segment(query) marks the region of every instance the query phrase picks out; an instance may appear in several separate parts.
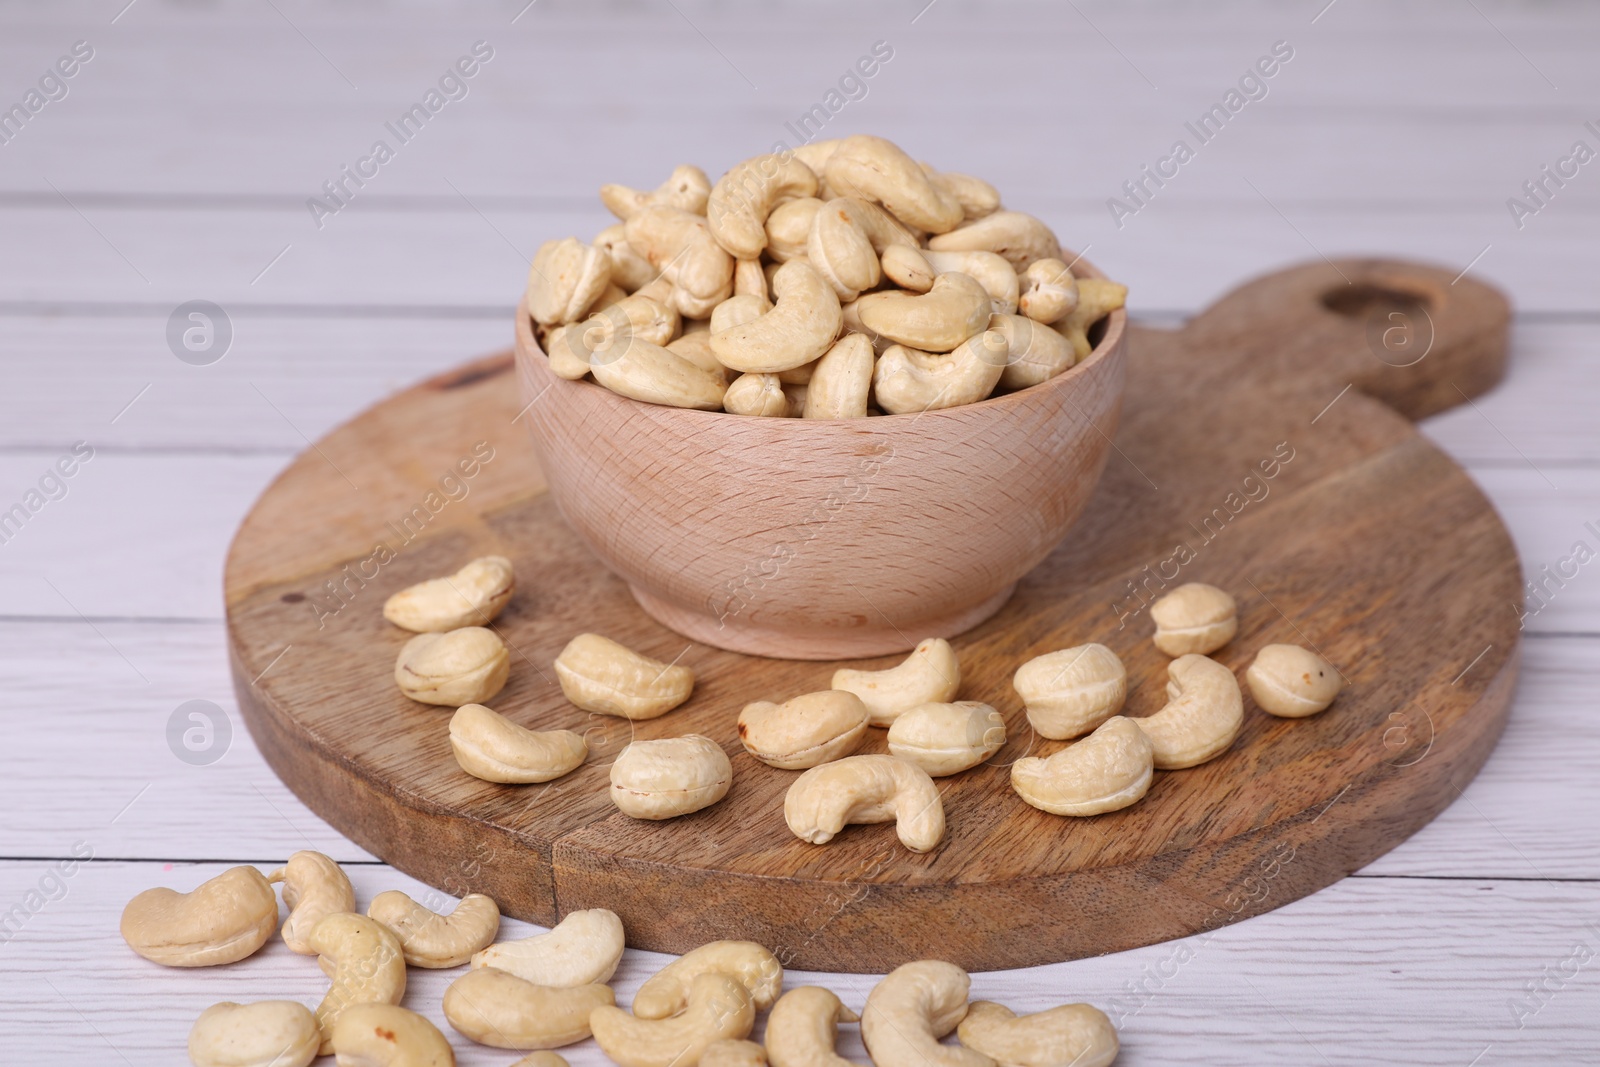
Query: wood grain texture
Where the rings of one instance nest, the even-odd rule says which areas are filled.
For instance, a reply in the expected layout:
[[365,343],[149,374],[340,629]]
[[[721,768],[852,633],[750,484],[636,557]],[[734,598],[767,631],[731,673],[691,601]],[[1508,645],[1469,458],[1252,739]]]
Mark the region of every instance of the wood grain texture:
[[[244,524],[230,557],[227,588],[231,651],[240,706],[268,762],[311,807],[376,855],[445,890],[490,892],[513,915],[544,923],[575,907],[612,907],[644,948],[678,950],[728,935],[764,941],[798,967],[877,971],[933,954],[979,970],[1121,950],[1210,928],[1308,894],[1379,856],[1448,805],[1486,757],[1502,727],[1518,659],[1515,615],[1487,607],[1516,598],[1521,576],[1507,531],[1471,481],[1388,404],[1421,414],[1488,387],[1503,372],[1507,307],[1492,289],[1433,270],[1376,260],[1300,266],[1247,284],[1179,332],[1134,331],[1118,451],[1083,519],[999,614],[958,641],[966,696],[1005,712],[1013,738],[989,764],[941,783],[952,830],[939,852],[916,857],[894,846],[891,827],[861,828],[820,849],[793,840],[780,821],[788,774],[757,765],[736,744],[733,718],[743,702],[823,688],[833,665],[761,660],[690,644],[647,617],[565,524],[532,469],[505,360],[483,362],[399,396],[332,434],[288,470]],[[1184,544],[1181,580],[1208,580],[1240,595],[1240,634],[1217,658],[1240,671],[1263,643],[1315,644],[1351,681],[1333,712],[1307,721],[1275,721],[1253,709],[1233,750],[1199,769],[1161,776],[1144,802],[1120,813],[1068,822],[1025,807],[1010,794],[1007,766],[1021,755],[1060,747],[1029,736],[1008,679],[1026,657],[1089,639],[1105,640],[1129,665],[1134,715],[1159,707],[1166,660],[1150,647],[1143,604]],[[516,561],[523,589],[496,625],[514,651],[512,682],[493,704],[525,724],[586,730],[592,760],[556,783],[519,790],[469,779],[450,758],[443,712],[408,702],[391,687],[388,671],[405,636],[380,619],[386,594],[491,549]],[[697,694],[683,709],[645,724],[583,715],[561,697],[548,666],[567,639],[586,628],[697,670]],[[722,742],[735,761],[736,785],[722,804],[667,824],[642,825],[612,810],[604,784],[608,763],[629,739],[702,732]],[[490,454],[470,492],[405,542],[398,526],[460,457]],[[1401,368],[1371,330],[1424,305],[1433,336],[1426,358]],[[1264,868],[1274,871],[1271,899],[1248,892]],[[394,541],[392,561],[375,565],[374,540]]]

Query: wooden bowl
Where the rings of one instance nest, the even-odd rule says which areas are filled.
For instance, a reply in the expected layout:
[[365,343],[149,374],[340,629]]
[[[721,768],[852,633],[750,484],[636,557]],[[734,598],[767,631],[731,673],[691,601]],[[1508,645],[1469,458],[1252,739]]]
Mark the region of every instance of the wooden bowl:
[[1005,604],[1017,582],[1058,544],[1085,506],[1102,472],[1119,417],[1124,381],[1126,312],[1116,311],[1096,329],[1098,342],[1088,359],[1041,385],[951,409],[848,420],[769,419],[645,404],[588,381],[556,377],[534,336],[526,306],[518,306],[515,351],[528,423],[551,492],[566,520],[604,563],[626,581],[645,612],[691,640],[742,653],[790,659],[857,659],[908,650],[924,637],[952,637],[985,621]]

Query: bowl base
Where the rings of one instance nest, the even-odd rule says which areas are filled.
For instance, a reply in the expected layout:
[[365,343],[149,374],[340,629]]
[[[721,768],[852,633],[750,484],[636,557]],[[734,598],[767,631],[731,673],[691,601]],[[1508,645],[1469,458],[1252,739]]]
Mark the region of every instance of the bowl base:
[[856,660],[912,650],[923,639],[931,637],[952,638],[986,621],[1003,607],[1017,587],[1014,582],[978,604],[953,615],[913,621],[902,628],[886,621],[882,627],[861,627],[848,630],[788,629],[764,627],[734,618],[719,620],[715,615],[688,610],[661,599],[630,583],[630,591],[641,608],[657,621],[696,642],[739,653],[787,660]]

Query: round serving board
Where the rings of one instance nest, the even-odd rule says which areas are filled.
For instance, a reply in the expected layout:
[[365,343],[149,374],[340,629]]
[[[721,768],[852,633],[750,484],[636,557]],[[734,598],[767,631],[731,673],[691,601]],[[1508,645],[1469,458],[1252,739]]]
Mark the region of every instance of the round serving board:
[[[940,781],[950,832],[938,851],[916,856],[897,844],[892,825],[852,827],[823,848],[793,838],[781,810],[793,774],[757,764],[738,744],[734,719],[744,703],[826,688],[835,664],[751,658],[690,642],[652,620],[571,533],[549,499],[519,416],[524,407],[508,355],[478,361],[392,397],[326,436],[291,465],[258,501],[233,542],[225,578],[232,664],[241,711],[270,765],[313,810],[385,861],[450,893],[487,892],[512,916],[548,925],[570,910],[606,906],[621,915],[632,945],[675,953],[721,937],[759,940],[799,969],[883,972],[911,959],[937,956],[976,970],[1023,966],[1119,950],[1199,932],[1277,907],[1335,881],[1396,845],[1450,803],[1490,753],[1505,721],[1518,659],[1520,568],[1507,530],[1472,481],[1411,424],[1489,388],[1505,368],[1508,305],[1493,289],[1442,270],[1387,261],[1352,260],[1297,267],[1250,282],[1177,331],[1133,329],[1123,418],[1106,474],[1080,522],[994,618],[956,639],[965,698],[991,703],[1004,713],[1011,739],[987,765]],[[1349,681],[1333,708],[1311,720],[1275,720],[1247,701],[1243,731],[1229,752],[1198,769],[1159,774],[1144,801],[1120,812],[1084,819],[1057,818],[1024,805],[1009,788],[1009,763],[1063,747],[1033,736],[1009,679],[1030,656],[1091,640],[1110,645],[1129,668],[1128,715],[1151,714],[1163,704],[1167,659],[1151,646],[1147,601],[1183,580],[1228,588],[1240,601],[1239,635],[1215,657],[1240,673],[1265,643],[1315,646]],[[450,712],[402,698],[391,676],[405,634],[380,616],[390,593],[492,551],[514,560],[520,589],[495,626],[513,650],[512,681],[491,704],[525,726],[586,731],[592,756],[577,772],[542,786],[510,787],[469,778],[454,762],[446,733]],[[716,738],[732,757],[736,779],[725,801],[688,817],[652,824],[621,816],[608,799],[608,766],[627,741],[696,732]],[[566,641],[591,630],[697,672],[694,697],[669,715],[641,724],[583,713],[562,698],[551,665]],[[864,751],[884,751],[881,730]]]

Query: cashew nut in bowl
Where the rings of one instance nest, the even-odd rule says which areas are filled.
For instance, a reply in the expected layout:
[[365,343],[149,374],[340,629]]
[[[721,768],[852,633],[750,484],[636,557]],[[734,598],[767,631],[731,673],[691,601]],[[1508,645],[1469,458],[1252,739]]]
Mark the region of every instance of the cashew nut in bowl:
[[730,384],[723,398],[724,411],[742,416],[782,418],[791,416],[790,403],[784,391],[783,384],[776,374],[745,373],[741,375]]
[[[652,266],[663,272],[661,277],[694,300],[675,299],[675,304],[682,313],[691,317],[702,317],[692,308],[707,301],[719,301],[731,294],[735,258],[715,242],[706,217],[657,203],[643,208],[628,218],[624,225],[628,244]],[[709,314],[709,306],[704,306],[704,313]]]
[[678,706],[689,697],[694,685],[694,673],[689,667],[661,663],[596,634],[580,634],[569,642],[555,661],[554,666],[561,688],[569,700],[583,710],[635,720],[655,718]]
[[1168,703],[1154,715],[1134,720],[1153,743],[1154,768],[1166,770],[1184,769],[1206,762],[1227,750],[1239,733],[1243,719],[1242,694],[1232,670],[1202,655],[1188,653],[1169,663]]
[[1120,1049],[1117,1031],[1105,1013],[1088,1004],[1068,1004],[1020,1017],[1004,1006],[988,1001],[972,1001],[957,1031],[962,1044],[993,1059],[1002,1067],[1106,1067],[1114,1061]]
[[224,1002],[211,1005],[197,1018],[188,1038],[188,1051],[191,1062],[198,1067],[307,1067],[317,1056],[321,1038],[314,1014],[299,1002],[275,1000],[243,1004]]
[[749,992],[742,983],[725,974],[713,971],[697,975],[691,983],[686,1008],[670,1018],[643,1019],[615,1007],[597,1007],[588,1020],[599,1048],[620,1067],[696,1067],[704,1050],[716,1041],[746,1038],[754,1025],[755,1009]]
[[666,348],[636,338],[614,348],[605,358],[597,353],[591,361],[590,370],[595,380],[613,392],[643,402],[683,408],[715,410],[721,407],[726,387],[723,377],[706,369]]
[[713,335],[754,321],[770,310],[772,306],[765,297],[752,294],[734,295],[716,306],[712,313],[709,324],[710,333]]
[[197,967],[233,963],[255,953],[277,930],[278,900],[272,887],[258,869],[249,865],[230,868],[186,894],[162,886],[140,892],[124,907],[119,928],[127,944],[139,955],[160,965],[175,967]]
[[696,166],[684,164],[675,168],[664,183],[651,192],[636,190],[620,184],[606,184],[601,186],[599,195],[602,202],[615,216],[624,221],[646,207],[657,204],[704,216],[712,186],[704,172]]
[[815,197],[804,197],[784,202],[773,209],[766,220],[767,254],[778,263],[807,256],[810,236],[816,215],[825,201]]
[[404,995],[406,983],[406,960],[399,941],[391,930],[374,920],[354,913],[340,913],[323,918],[312,931],[308,944],[332,967],[332,985],[315,1012],[322,1037],[319,1055],[330,1055],[332,1029],[344,1011],[357,1004],[398,1004]]
[[841,142],[837,139],[813,141],[798,145],[792,151],[793,155],[807,165],[820,177],[828,159]]
[[1019,280],[1021,289],[1018,308],[1022,314],[1035,321],[1048,324],[1059,321],[1076,309],[1079,297],[1078,283],[1066,263],[1054,258],[1046,258],[1033,261],[1022,273]]
[[315,954],[309,943],[310,933],[321,919],[331,914],[356,911],[355,896],[349,879],[335,861],[320,852],[302,850],[291,855],[286,864],[265,876],[269,883],[282,882],[284,903],[292,910],[282,926],[282,937],[291,951],[304,955]]
[[899,344],[934,352],[947,352],[985,330],[990,318],[992,301],[987,291],[974,279],[958,272],[939,274],[928,293],[920,295],[889,294],[883,299],[860,305],[858,314],[867,329]]
[[1153,779],[1154,747],[1149,738],[1134,720],[1114,715],[1093,731],[1089,736],[1046,758],[1024,757],[1011,766],[1012,787],[1025,802],[1043,811],[1062,816],[1088,816],[1118,810],[1136,802],[1145,795]]
[[910,709],[898,717],[889,727],[887,737],[889,753],[919,767],[933,777],[952,775],[983,763],[1004,745],[1006,735],[1004,719],[994,707],[974,700],[951,703],[929,703]]
[[1337,669],[1318,654],[1297,646],[1271,643],[1260,650],[1246,673],[1246,681],[1258,706],[1274,716],[1289,718],[1307,717],[1325,710],[1337,696],[1341,688],[1341,677]]
[[444,993],[443,1012],[450,1025],[469,1039],[492,1047],[521,1050],[559,1048],[590,1037],[591,1014],[615,1004],[611,987],[599,983],[568,987],[539,986],[503,970],[487,967],[469,970],[454,981]]
[[394,674],[397,685],[405,696],[422,703],[452,707],[489,700],[503,688],[509,676],[509,654],[499,636],[487,628],[470,626],[443,633],[424,633],[410,639],[398,655]]
[[721,246],[739,259],[755,259],[766,247],[765,221],[779,200],[813,196],[818,192],[817,174],[790,153],[776,153],[750,158],[730,168],[712,187],[706,210],[711,232]]
[[946,251],[920,250],[924,260],[936,274],[962,273],[976,281],[990,297],[990,311],[997,314],[1011,314],[1017,310],[1019,295],[1019,281],[1017,272],[1007,260],[995,253],[984,251]]
[[866,707],[855,694],[840,690],[828,690],[795,697],[781,704],[759,701],[746,705],[739,715],[737,725],[739,737],[746,750],[759,761],[780,769],[797,770],[810,768],[855,752],[865,740],[870,717]]
[[[680,314],[670,305],[640,294],[634,294],[602,309],[592,312],[588,318],[563,330],[560,339],[552,335],[548,350],[554,368],[561,374],[558,359],[562,364],[583,365],[587,370],[596,364],[611,362],[624,354],[633,343],[642,342],[663,347],[676,336],[680,323]],[[563,377],[580,377],[566,372]]]
[[809,386],[801,384],[783,384],[782,389],[789,406],[790,415],[795,418],[804,418],[806,409]]
[[785,821],[796,837],[815,845],[826,844],[847,825],[895,821],[898,838],[907,849],[921,854],[936,848],[946,832],[941,794],[925,770],[893,756],[875,754],[850,756],[811,768],[797,778],[786,793],[784,804]]
[[871,135],[855,135],[841,140],[825,161],[823,176],[835,196],[852,197],[880,204],[897,219],[910,226],[928,233],[941,234],[957,228],[965,217],[963,207],[953,192],[935,183],[911,157],[889,140]]
[[515,589],[514,569],[509,559],[501,556],[486,556],[471,561],[452,575],[425,581],[402,590],[389,597],[383,608],[384,617],[396,626],[415,632],[443,632],[474,625],[485,626],[496,617],[512,597]]
[[832,288],[808,261],[796,259],[783,264],[770,279],[775,302],[772,309],[755,320],[711,335],[712,350],[719,362],[732,369],[747,372],[773,373],[798,367],[820,357],[834,343],[843,322],[840,303]]
[[700,1062],[701,1067],[767,1067],[768,1063],[766,1051],[762,1044],[746,1039],[724,1039],[712,1043],[701,1053]]
[[726,369],[715,358],[711,351],[709,340],[709,329],[703,328],[690,330],[689,327],[695,325],[694,320],[685,320],[683,333],[665,346],[672,353],[692,363],[711,374],[719,382],[724,384],[728,381]]
[[1020,389],[1039,384],[1072,367],[1076,361],[1075,352],[1070,342],[1053,328],[1023,316],[996,313],[991,320],[989,329],[1001,332],[1007,343],[1006,364],[1000,376],[999,387],[1008,391]]
[[873,726],[887,727],[902,713],[921,704],[952,701],[959,690],[961,676],[959,662],[948,641],[941,638],[928,638],[921,641],[902,663],[886,670],[868,671],[844,668],[836,671],[831,682],[831,689],[853,692],[867,706]]
[[719,744],[701,735],[691,734],[680,737],[630,742],[619,754],[610,769],[610,796],[620,811],[635,818],[650,820],[668,819],[698,811],[719,801],[727,794],[732,782],[732,764]]
[[543,783],[560,777],[579,767],[588,755],[587,743],[582,735],[572,730],[533,731],[517,725],[498,713],[480,704],[467,704],[459,708],[452,718],[449,727],[451,746],[457,762],[466,773],[486,781],[509,784]]
[[861,334],[847,334],[832,346],[817,362],[810,376],[803,417],[816,419],[866,418],[876,359],[871,341]]
[[665,966],[640,987],[633,1000],[632,1009],[635,1018],[649,1020],[664,1019],[677,1014],[691,1003],[694,982],[701,975],[713,973],[727,976],[741,983],[750,996],[755,1010],[764,1010],[772,1006],[782,990],[783,968],[773,953],[756,942],[723,940],[702,945]]
[[610,282],[611,258],[604,250],[569,237],[558,241],[549,241],[540,247],[531,264],[526,293],[527,308],[535,321],[545,326],[576,321],[595,303]]
[[1222,589],[1202,583],[1185,583],[1151,604],[1150,615],[1156,626],[1153,642],[1159,650],[1170,656],[1193,654],[1205,655],[1226,645],[1237,632],[1237,605],[1233,597]]
[[766,277],[761,261],[757,259],[738,259],[735,266],[733,292],[735,296],[744,295],[759,296],[765,301],[768,295]]
[[435,969],[454,967],[469,961],[475,953],[492,944],[499,930],[500,912],[494,901],[483,894],[470,894],[463,898],[449,916],[440,915],[418,903],[401,891],[391,890],[379,894],[369,905],[367,915],[393,932],[400,942],[406,963],[420,968]]
[[593,244],[607,253],[611,261],[610,281],[630,293],[635,293],[658,277],[660,271],[627,243],[625,226],[619,223],[601,231],[594,239]]
[[879,256],[893,245],[916,249],[916,239],[888,213],[875,204],[852,198],[842,197],[827,201],[816,213],[807,248],[807,258],[833,287],[841,301],[853,300],[863,291],[875,287],[883,277]]
[[829,990],[814,986],[797,987],[783,995],[773,1007],[768,1018],[764,1037],[768,1059],[773,1067],[861,1067],[835,1052],[838,1023],[859,1021],[859,1016],[848,1008]]
[[930,290],[939,272],[929,263],[922,248],[899,245],[891,245],[883,250],[880,260],[881,272],[899,288],[919,293],[925,293]]
[[1061,248],[1055,235],[1045,223],[1030,215],[1013,211],[998,211],[952,231],[937,234],[929,239],[928,246],[933,251],[988,251],[1002,255],[1019,274],[1037,259],[1061,259]]
[[881,409],[893,415],[954,407],[981,401],[992,393],[1006,368],[1008,345],[1004,334],[997,330],[985,330],[948,353],[933,353],[897,345],[890,346],[879,359],[874,369],[873,398]]
[[610,982],[625,948],[623,925],[615,913],[605,909],[586,909],[572,912],[548,932],[523,939],[495,944],[475,954],[471,960],[473,968],[490,967],[508,972],[536,985],[565,988]]
[[876,1067],[996,1067],[993,1058],[971,1049],[940,1044],[940,1039],[956,1029],[966,1012],[970,978],[964,970],[947,962],[927,960],[904,964],[884,977],[869,995],[861,1017],[861,1034]]
[[1092,643],[1045,654],[1028,661],[1014,674],[1013,687],[1025,704],[1030,725],[1043,737],[1058,740],[1075,738],[1094,729],[1121,709],[1127,696],[1127,675],[1121,660],[1106,646]]
[[920,163],[921,167],[935,185],[962,205],[965,222],[988,216],[1001,208],[1000,194],[990,183],[969,175],[951,172],[939,172],[926,163]]
[[1077,359],[1081,361],[1090,355],[1093,347],[1087,337],[1087,330],[1105,316],[1125,305],[1127,287],[1118,283],[1096,278],[1085,278],[1078,281],[1079,299],[1075,309],[1054,325],[1073,345]]
[[337,1067],[455,1067],[454,1051],[445,1037],[427,1018],[402,1007],[385,1004],[363,1004],[354,1006],[343,1012],[333,1027],[331,1043]]

